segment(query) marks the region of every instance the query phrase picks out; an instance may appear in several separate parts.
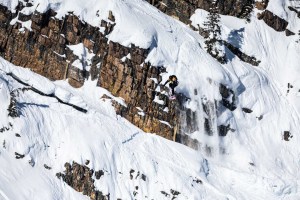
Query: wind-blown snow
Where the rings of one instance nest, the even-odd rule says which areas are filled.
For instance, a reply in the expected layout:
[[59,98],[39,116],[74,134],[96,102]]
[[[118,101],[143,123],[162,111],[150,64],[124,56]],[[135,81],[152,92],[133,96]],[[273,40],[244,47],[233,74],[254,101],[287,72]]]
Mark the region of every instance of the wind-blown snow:
[[[220,100],[218,83],[222,83],[232,89],[237,95],[237,108],[234,112],[225,111],[214,121],[215,125],[231,123],[231,130],[225,138],[205,136],[202,129],[190,135],[203,143],[215,147],[214,157],[208,157],[201,151],[196,151],[156,136],[144,133],[124,119],[116,115],[109,100],[101,99],[102,94],[111,95],[103,89],[95,87],[96,83],[88,80],[81,89],[73,89],[64,81],[52,82],[25,69],[13,66],[1,58],[0,63],[0,99],[1,103],[0,126],[9,127],[9,122],[14,126],[0,135],[0,140],[4,147],[0,149],[0,198],[7,199],[83,199],[87,197],[73,191],[60,180],[55,177],[55,173],[63,171],[63,163],[75,161],[82,164],[88,159],[92,162],[88,166],[96,170],[103,169],[107,171],[106,175],[95,183],[96,187],[105,194],[111,193],[111,199],[142,199],[146,196],[150,199],[169,199],[160,192],[174,189],[181,192],[177,199],[269,199],[295,200],[299,198],[300,162],[299,115],[300,111],[299,94],[300,84],[299,80],[300,44],[295,42],[300,37],[296,36],[286,37],[284,33],[278,33],[255,17],[259,11],[255,10],[250,22],[223,15],[221,19],[223,38],[238,47],[244,52],[261,60],[260,66],[254,67],[241,61],[229,52],[229,63],[223,66],[205,52],[203,37],[183,24],[165,15],[144,1],[138,0],[93,0],[89,1],[73,0],[33,0],[33,8],[26,8],[21,12],[28,13],[35,11],[44,12],[50,8],[55,10],[59,19],[71,10],[82,19],[95,26],[99,26],[101,19],[106,19],[111,9],[116,19],[116,26],[108,38],[127,46],[132,43],[143,48],[150,48],[150,53],[147,59],[154,65],[164,65],[168,73],[163,74],[163,82],[172,74],[176,74],[180,83],[176,90],[189,96],[192,100],[188,106],[200,113],[199,119],[201,124],[205,115],[202,110],[201,102]],[[7,117],[11,91],[22,86],[5,73],[11,72],[28,84],[48,94],[55,94],[65,101],[87,109],[86,115],[69,106],[61,104],[54,98],[43,97],[31,91],[21,92],[17,98],[21,109],[21,117],[14,119]],[[289,28],[293,31],[299,30],[300,19],[287,9],[287,1],[276,0],[269,3],[268,9],[289,21]],[[193,25],[202,24],[207,13],[198,9],[191,18]],[[147,181],[129,179],[130,168],[147,175]],[[12,11],[17,6],[17,0],[1,0],[1,4],[8,6]],[[290,131],[294,137],[288,141],[283,140],[283,131]],[[15,152],[26,154],[25,158],[17,160],[13,157]],[[140,185],[140,190],[135,198],[132,193],[136,185]],[[247,115],[241,110],[245,107],[254,111]],[[203,184],[196,184],[192,181],[196,178],[201,179]],[[287,93],[287,83],[293,84],[293,88]],[[49,171],[43,168],[44,163],[53,168]],[[29,159],[35,162],[34,168],[28,164]],[[15,137],[15,133],[19,133],[21,138]],[[196,88],[198,95],[193,93]],[[225,150],[222,155],[220,148]]]

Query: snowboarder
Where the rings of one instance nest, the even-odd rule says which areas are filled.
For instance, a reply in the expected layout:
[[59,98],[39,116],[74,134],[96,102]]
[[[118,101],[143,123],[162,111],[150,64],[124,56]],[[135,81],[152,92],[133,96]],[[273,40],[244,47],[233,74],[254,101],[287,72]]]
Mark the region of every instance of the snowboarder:
[[169,84],[170,89],[171,87],[171,94],[170,99],[174,99],[176,98],[175,95],[175,88],[178,84],[178,81],[176,76],[175,75],[171,75],[170,77],[169,75],[169,79],[164,83],[164,87],[168,82]]

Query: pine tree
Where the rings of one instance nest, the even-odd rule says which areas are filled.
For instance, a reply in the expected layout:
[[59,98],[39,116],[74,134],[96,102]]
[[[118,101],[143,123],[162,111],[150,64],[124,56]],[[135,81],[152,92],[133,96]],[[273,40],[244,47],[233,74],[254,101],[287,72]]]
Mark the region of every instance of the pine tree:
[[14,92],[16,91],[13,91],[9,94],[11,95],[10,104],[7,110],[9,111],[8,115],[13,118],[20,117],[19,109],[18,107],[18,103],[16,99],[16,94]]
[[209,11],[208,18],[207,16],[208,21],[204,23],[206,33],[205,39],[206,49],[208,53],[222,63],[226,63],[226,57],[224,51],[224,45],[222,44],[221,35],[221,31],[220,27],[218,23],[220,22],[220,16],[218,13],[217,1],[213,1]]

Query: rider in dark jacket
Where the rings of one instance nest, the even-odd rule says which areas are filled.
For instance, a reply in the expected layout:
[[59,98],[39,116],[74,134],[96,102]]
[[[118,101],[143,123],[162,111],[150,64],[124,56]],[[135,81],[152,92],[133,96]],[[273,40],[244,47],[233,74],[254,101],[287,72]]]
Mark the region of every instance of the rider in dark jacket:
[[164,83],[164,87],[167,83],[169,83],[169,87],[170,87],[172,92],[172,96],[176,95],[175,94],[174,88],[175,90],[175,88],[178,84],[178,80],[176,76],[175,75],[172,75],[168,77],[170,78]]

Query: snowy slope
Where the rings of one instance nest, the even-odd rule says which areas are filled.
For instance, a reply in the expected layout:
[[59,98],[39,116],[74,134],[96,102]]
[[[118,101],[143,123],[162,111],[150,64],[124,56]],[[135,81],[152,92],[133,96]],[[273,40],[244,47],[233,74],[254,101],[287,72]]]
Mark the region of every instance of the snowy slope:
[[[217,149],[212,157],[206,157],[202,150],[198,152],[150,134],[146,134],[115,114],[109,101],[100,100],[101,95],[108,92],[100,88],[95,88],[96,83],[89,81],[80,89],[73,89],[63,81],[53,83],[24,69],[20,69],[1,59],[0,97],[1,103],[0,126],[9,127],[9,122],[14,126],[0,135],[0,142],[5,141],[5,148],[0,149],[1,168],[0,173],[0,199],[87,199],[84,196],[75,192],[54,176],[63,170],[64,163],[74,161],[83,164],[87,158],[92,162],[88,166],[96,170],[105,169],[109,173],[95,183],[97,188],[105,194],[110,193],[112,199],[133,199],[132,189],[138,184],[141,190],[136,198],[171,199],[160,192],[174,189],[181,192],[177,199],[286,199],[295,200],[300,198],[299,187],[300,182],[299,121],[300,106],[298,92],[300,88],[299,75],[300,46],[296,42],[297,36],[286,37],[283,33],[278,33],[255,18],[256,10],[248,24],[243,20],[222,15],[223,39],[231,40],[239,45],[243,52],[254,56],[263,62],[258,67],[254,67],[233,57],[227,65],[221,65],[204,51],[204,38],[183,24],[165,15],[142,0],[92,0],[87,2],[78,0],[33,0],[34,8],[25,8],[24,13],[29,13],[35,10],[43,12],[50,8],[56,10],[58,19],[71,10],[82,19],[95,26],[99,26],[101,19],[106,19],[109,10],[113,10],[116,20],[116,25],[109,39],[127,46],[133,43],[138,46],[151,49],[148,59],[153,65],[164,65],[169,73],[164,75],[163,82],[171,74],[176,74],[181,82],[176,90],[190,96],[192,100],[189,106],[204,115],[199,104],[204,97],[210,100],[221,98],[217,85],[209,83],[208,78],[217,83],[222,83],[233,89],[238,95],[237,109],[233,112],[224,111],[215,124],[230,123],[233,130],[224,138],[204,136],[201,130],[192,134],[194,138]],[[24,81],[47,94],[53,93],[65,100],[88,110],[85,115],[69,106],[58,103],[56,99],[41,96],[31,91],[21,92],[17,98],[21,106],[21,117],[14,119],[7,117],[7,108],[9,104],[11,91],[22,86],[5,73],[12,72]],[[291,30],[299,30],[299,19],[284,6],[279,6],[283,1],[278,0],[270,2],[270,10],[289,21]],[[147,182],[140,180],[130,180],[129,174],[130,169],[138,170],[147,175]],[[200,24],[205,20],[206,12],[199,10],[191,18],[194,24]],[[1,0],[1,4],[8,6],[14,10],[17,0]],[[294,137],[288,142],[283,140],[283,131],[290,131]],[[17,161],[14,157],[15,152],[27,155],[22,159]],[[242,112],[243,106],[252,109],[254,113],[248,114]],[[287,95],[287,83],[294,85],[294,89]],[[192,183],[195,178],[201,179],[204,184],[198,185]],[[242,37],[238,41],[231,38],[237,33]],[[44,163],[53,168],[49,171],[43,168]],[[219,147],[225,149],[225,154],[218,154]],[[28,164],[29,159],[35,162],[34,168]],[[194,95],[194,89],[198,90],[199,95]],[[20,134],[21,138],[15,137],[16,132]],[[200,115],[199,124],[204,119]],[[96,17],[98,9],[100,16]]]
[[[9,123],[13,124],[10,129],[1,134],[1,141],[5,147],[1,148],[1,168],[0,185],[2,198],[16,199],[84,199],[82,195],[77,194],[55,177],[55,173],[63,171],[64,162],[76,161],[83,164],[87,159],[92,162],[88,165],[95,169],[104,169],[108,171],[108,175],[98,183],[99,189],[106,194],[111,193],[112,200],[120,197],[130,200],[135,184],[140,184],[144,195],[157,199],[162,198],[159,190],[174,188],[182,190],[183,195],[187,195],[191,192],[196,194],[198,190],[191,188],[185,188],[186,181],[192,182],[192,177],[199,177],[202,159],[193,159],[197,154],[191,150],[178,144],[144,133],[123,119],[116,116],[109,102],[98,102],[97,110],[90,108],[87,114],[82,113],[68,106],[59,104],[56,99],[42,96],[31,91],[19,93],[18,101],[22,117],[13,119],[6,116],[1,116],[1,122],[6,122],[5,127],[9,127]],[[15,89],[25,87],[1,71],[1,92],[6,103],[10,101],[9,92]],[[8,72],[13,71],[14,74],[29,73],[31,78],[28,82],[32,85],[30,80],[47,83],[44,78],[29,72],[28,70],[15,68],[1,59],[1,68]],[[136,169],[146,174],[149,179],[149,183],[138,183],[130,182],[129,175],[130,169]],[[17,160],[13,157],[15,152],[26,155],[24,159]],[[44,163],[53,168],[48,172],[44,167]],[[165,185],[164,183],[171,179],[174,177],[173,182]],[[28,164],[30,160],[35,164],[33,168]],[[3,106],[1,111],[6,112],[7,106]],[[55,85],[55,91],[62,89]],[[185,169],[186,163],[192,166]],[[19,138],[15,136],[16,133],[21,134]],[[13,192],[17,186],[19,192]],[[144,182],[136,179],[136,182]],[[122,171],[123,175],[117,173]]]

